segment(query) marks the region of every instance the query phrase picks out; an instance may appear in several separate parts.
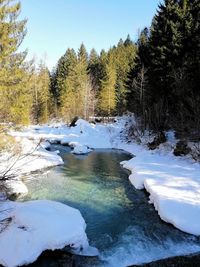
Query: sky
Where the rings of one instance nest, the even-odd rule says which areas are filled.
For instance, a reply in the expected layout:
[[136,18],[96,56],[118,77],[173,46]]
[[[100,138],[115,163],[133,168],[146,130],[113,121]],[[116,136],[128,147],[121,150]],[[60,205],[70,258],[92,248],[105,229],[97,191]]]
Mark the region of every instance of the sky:
[[133,40],[137,40],[138,32],[146,26],[150,26],[153,17],[159,4],[160,0],[21,0],[22,10],[20,18],[27,18],[27,34],[19,50],[28,49],[28,60],[34,56],[37,60],[41,59],[45,60],[50,70],[54,67],[59,59],[69,47],[78,50],[81,43],[84,43],[89,52],[93,47],[99,52],[103,49],[107,50],[112,46],[118,43],[120,38],[125,39],[129,33]]

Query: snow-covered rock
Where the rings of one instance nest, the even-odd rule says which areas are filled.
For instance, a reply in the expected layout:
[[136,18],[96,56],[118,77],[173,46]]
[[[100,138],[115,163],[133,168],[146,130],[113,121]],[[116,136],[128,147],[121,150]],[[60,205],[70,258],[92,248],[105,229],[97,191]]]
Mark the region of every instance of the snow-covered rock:
[[7,180],[5,183],[6,190],[9,197],[11,196],[12,197],[19,197],[24,196],[28,193],[28,189],[26,185],[18,178],[15,179]]
[[48,141],[44,141],[40,143],[40,146],[45,149],[50,149],[51,145],[52,144]]
[[72,152],[73,154],[84,155],[82,154],[87,154],[92,151],[91,149],[84,145],[81,145],[79,144],[75,146]]
[[28,264],[34,262],[43,251],[48,250],[52,250],[64,248],[66,246],[70,246],[80,255],[84,250],[86,254],[88,248],[88,253],[92,251],[93,255],[98,251],[90,248],[88,242],[87,237],[85,232],[86,224],[79,211],[66,205],[56,202],[44,200],[40,201],[37,201],[32,201],[21,203],[8,201],[0,202],[0,208],[5,211],[0,213],[0,220],[6,219],[3,231],[0,234],[0,264],[6,267],[14,267]]

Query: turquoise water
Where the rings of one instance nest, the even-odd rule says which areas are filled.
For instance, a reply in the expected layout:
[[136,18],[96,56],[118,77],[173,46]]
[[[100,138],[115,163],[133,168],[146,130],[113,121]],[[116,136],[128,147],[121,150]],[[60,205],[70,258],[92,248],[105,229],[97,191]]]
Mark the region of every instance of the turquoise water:
[[100,251],[100,258],[92,260],[83,259],[80,266],[111,266],[120,267],[150,261],[175,255],[186,254],[191,252],[200,251],[200,245],[199,238],[181,232],[170,225],[161,221],[153,206],[148,203],[148,194],[144,191],[135,190],[128,180],[129,173],[119,165],[120,161],[126,160],[130,159],[130,155],[121,151],[115,150],[98,150],[94,151],[88,155],[78,156],[71,154],[69,148],[55,145],[54,149],[59,149],[65,164],[51,169],[47,171],[32,175],[31,179],[26,178],[25,182],[29,190],[26,200],[35,199],[49,199],[58,201],[67,204],[80,210],[87,224],[87,234],[91,245],[97,247]]

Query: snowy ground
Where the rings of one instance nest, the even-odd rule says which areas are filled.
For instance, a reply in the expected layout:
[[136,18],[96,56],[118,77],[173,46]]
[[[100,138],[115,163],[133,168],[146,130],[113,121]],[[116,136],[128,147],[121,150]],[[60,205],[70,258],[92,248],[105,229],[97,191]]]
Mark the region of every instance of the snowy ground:
[[[200,165],[189,160],[174,156],[171,151],[166,149],[167,145],[163,146],[153,152],[146,149],[145,146],[134,143],[127,143],[120,140],[120,134],[127,120],[123,118],[116,123],[107,125],[100,125],[90,124],[83,120],[78,120],[76,127],[68,127],[64,125],[48,126],[32,126],[19,133],[12,133],[12,135],[30,138],[36,141],[42,138],[51,142],[59,142],[64,145],[68,144],[78,151],[81,148],[85,148],[85,154],[89,152],[86,148],[113,148],[122,149],[136,155],[129,161],[121,164],[132,172],[129,178],[131,183],[138,189],[146,188],[150,195],[150,202],[154,205],[160,216],[164,221],[171,223],[176,227],[183,231],[196,235],[200,235]],[[171,132],[167,135],[169,136],[168,146],[172,145],[175,141]]]
[[[168,134],[169,139],[167,145],[162,145],[154,151],[149,151],[143,144],[139,145],[133,142],[128,144],[119,137],[125,126],[126,119],[122,118],[117,123],[105,125],[100,125],[90,124],[83,120],[79,120],[76,127],[69,128],[65,125],[37,126],[30,126],[20,132],[10,132],[22,145],[24,155],[28,155],[16,163],[15,167],[19,174],[26,173],[51,166],[62,164],[62,160],[57,152],[50,152],[46,150],[50,143],[58,143],[71,146],[74,153],[89,153],[91,149],[100,148],[111,148],[122,149],[134,155],[133,159],[121,163],[123,167],[131,170],[130,181],[138,190],[144,188],[150,193],[149,200],[150,204],[153,204],[159,215],[163,220],[172,224],[176,227],[185,232],[196,235],[200,235],[200,165],[185,158],[175,157],[169,148],[175,141],[172,137],[171,133]],[[26,243],[30,238],[30,232],[25,231],[20,225],[25,224],[27,211],[25,207],[27,203],[21,204],[10,202],[1,202],[2,209],[4,205],[10,205],[15,207],[12,224],[10,232],[6,229],[4,233],[9,235],[4,239],[0,238],[0,246],[9,247],[6,241],[11,233],[15,231],[14,235],[23,232],[27,236]],[[41,244],[40,251],[49,248],[58,248],[71,243],[67,241],[69,237],[67,233],[63,240],[58,237],[56,244],[48,240]],[[30,259],[24,258],[23,254],[19,254],[19,262],[12,263],[12,257],[3,258],[1,251],[0,253],[1,263],[6,266],[14,266],[18,264],[30,262]],[[34,214],[41,211],[36,204],[36,207],[30,210],[40,223],[40,215],[44,217],[41,213],[37,218]],[[33,235],[36,229],[38,234],[41,229],[31,224],[30,223],[30,227]],[[58,213],[54,212],[53,218],[55,214],[59,225],[60,217],[60,211],[56,209]],[[56,206],[51,206],[49,212],[46,217],[50,220],[51,210]],[[2,164],[1,168],[5,167],[6,160],[1,160]],[[35,251],[34,258],[39,255],[39,251]],[[25,216],[21,213],[21,209],[25,211]],[[41,140],[46,141],[36,146]],[[82,230],[83,228],[83,223],[79,223]],[[17,221],[18,215],[23,217]],[[61,218],[62,227],[65,228]],[[15,243],[13,243],[12,249],[14,249]],[[20,251],[20,244],[17,245]],[[69,208],[70,207],[66,207],[66,212]],[[52,227],[50,222],[49,228],[48,229]],[[84,236],[83,231],[80,235]],[[39,246],[38,242],[35,247]],[[65,220],[68,220],[66,215]],[[72,222],[69,219],[68,223]],[[68,231],[66,226],[65,231]]]

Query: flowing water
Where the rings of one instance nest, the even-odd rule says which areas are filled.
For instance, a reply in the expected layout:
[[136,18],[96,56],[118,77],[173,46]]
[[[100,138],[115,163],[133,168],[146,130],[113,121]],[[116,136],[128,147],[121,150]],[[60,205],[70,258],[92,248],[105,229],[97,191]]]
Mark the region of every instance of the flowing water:
[[80,210],[87,224],[87,234],[91,245],[97,247],[100,252],[100,258],[92,260],[84,257],[80,266],[97,266],[122,267],[176,255],[186,254],[193,252],[200,251],[200,239],[191,235],[186,234],[176,229],[172,226],[161,221],[153,206],[148,203],[148,194],[144,191],[135,190],[128,180],[129,173],[119,165],[120,161],[126,160],[130,159],[130,155],[124,152],[116,150],[96,150],[88,155],[78,156],[71,154],[69,148],[58,146],[53,149],[59,149],[65,164],[51,169],[45,172],[34,174],[30,179],[26,178],[25,182],[29,189],[29,193],[25,200],[36,199],[49,199],[62,202]]

